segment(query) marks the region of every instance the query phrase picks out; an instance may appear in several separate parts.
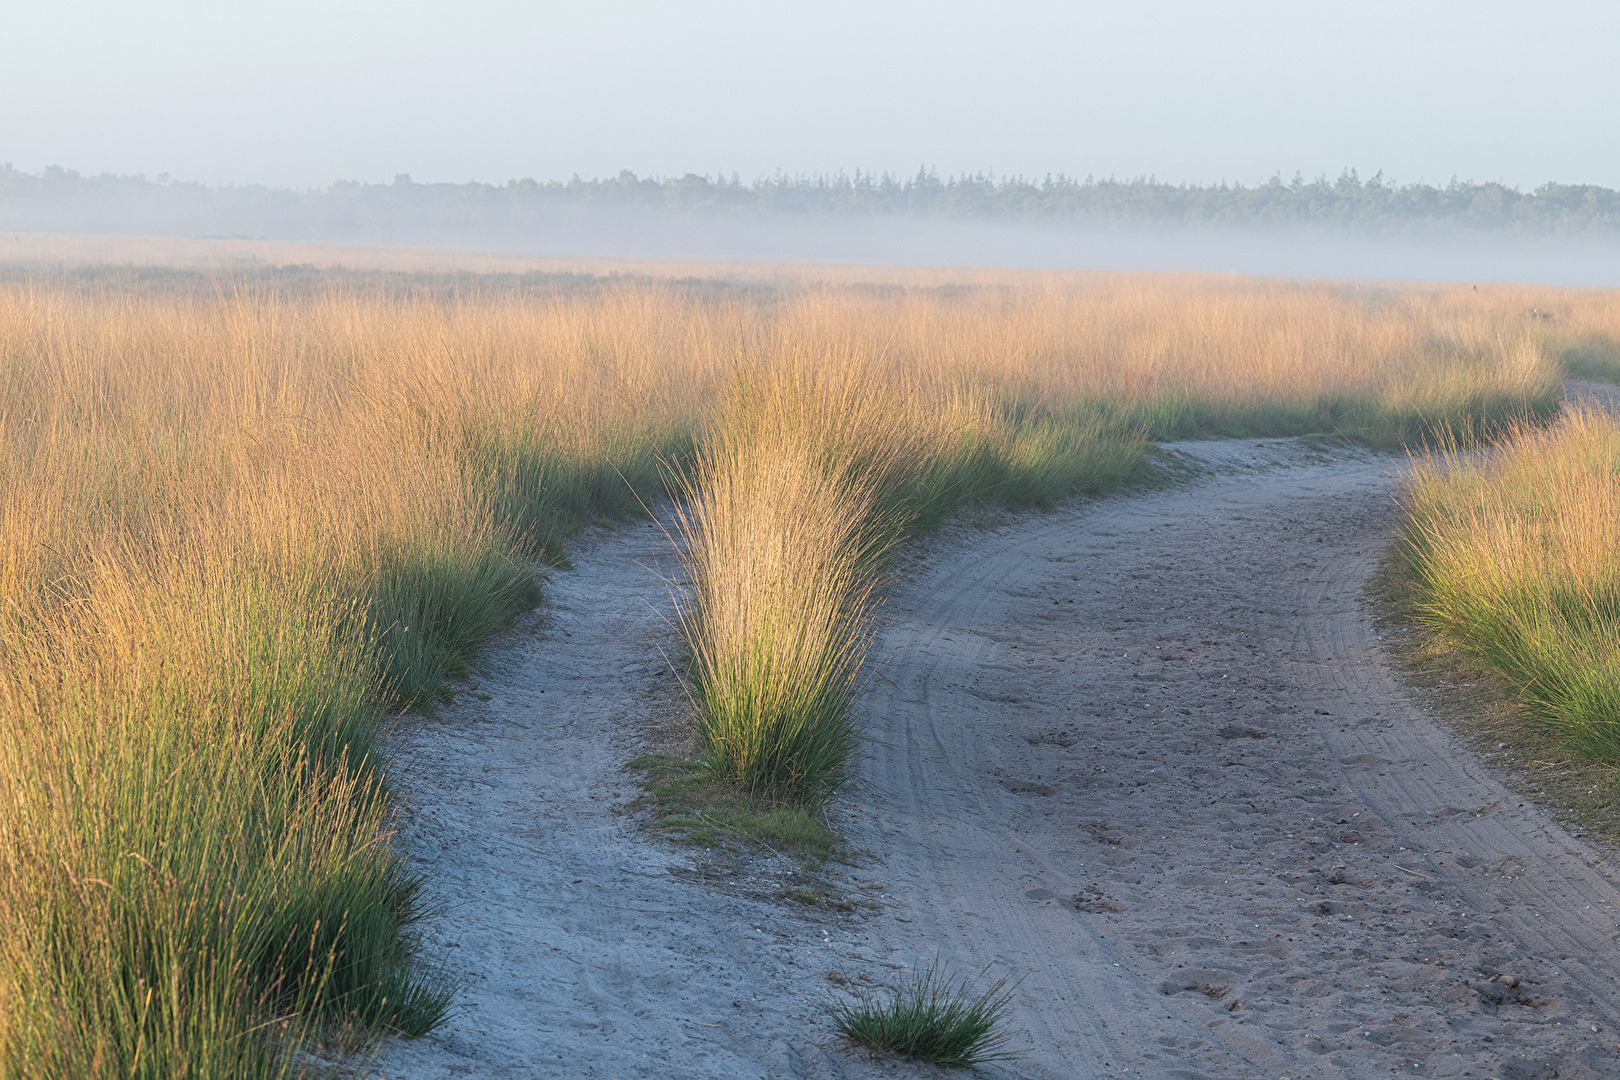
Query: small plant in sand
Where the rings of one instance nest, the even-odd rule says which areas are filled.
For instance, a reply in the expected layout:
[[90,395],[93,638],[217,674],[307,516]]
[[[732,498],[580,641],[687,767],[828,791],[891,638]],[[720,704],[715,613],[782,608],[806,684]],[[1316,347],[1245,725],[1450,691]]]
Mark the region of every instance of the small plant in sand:
[[895,989],[885,994],[859,993],[854,1001],[838,1002],[830,1009],[838,1032],[877,1056],[895,1056],[947,1067],[970,1067],[1011,1057],[1002,1023],[1010,1007],[1011,995],[1003,978],[976,994],[971,980],[954,981],[938,958],[925,971],[903,978]]

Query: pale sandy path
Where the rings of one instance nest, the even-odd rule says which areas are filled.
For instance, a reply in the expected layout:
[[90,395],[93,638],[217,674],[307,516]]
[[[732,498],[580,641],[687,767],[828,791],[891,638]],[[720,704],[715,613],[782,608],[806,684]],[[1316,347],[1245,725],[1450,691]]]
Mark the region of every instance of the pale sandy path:
[[890,599],[863,707],[869,740],[836,822],[873,859],[847,874],[850,893],[879,898],[881,912],[836,921],[694,880],[686,854],[646,840],[614,809],[630,791],[616,767],[639,751],[646,717],[676,709],[672,679],[656,673],[666,591],[649,567],[668,553],[656,529],[637,526],[590,545],[551,585],[545,628],[516,635],[482,684],[490,702],[471,702],[409,737],[407,841],[448,910],[431,931],[468,987],[462,1012],[435,1037],[389,1047],[380,1064],[389,1077],[511,1076],[690,1077],[929,1075],[913,1067],[871,1064],[834,1040],[816,1014],[828,973],[881,978],[939,955],[956,967],[1022,978],[1011,1023],[1022,1056],[1005,1071],[1029,1077],[1360,1077],[1412,1075],[1526,1078],[1620,1076],[1615,883],[1597,852],[1506,792],[1475,754],[1422,713],[1385,658],[1361,592],[1393,525],[1392,458],[1267,441],[1182,445],[1210,474],[1177,489],[1107,499],[985,533],[954,529],[914,549]]
[[[1024,977],[1012,1026],[1029,1034],[1021,1071],[1031,1076],[1366,1077],[1388,1074],[1525,1078],[1620,1076],[1615,883],[1593,850],[1508,793],[1473,753],[1414,706],[1383,652],[1361,593],[1393,525],[1390,457],[1311,454],[1288,442],[1183,445],[1220,473],[1187,488],[1103,501],[1076,511],[1031,519],[971,543],[941,542],[894,597],[882,651],[889,661],[867,699],[873,742],[854,798],[878,824],[859,840],[884,853],[894,906],[870,933],[911,963],[940,951],[960,965]],[[1523,980],[1517,989],[1485,980],[1504,971]]]
[[[403,795],[402,840],[443,914],[430,921],[426,940],[461,987],[456,1014],[428,1039],[388,1044],[375,1065],[378,1075],[403,1078],[629,1077],[829,1076],[816,1006],[827,992],[823,956],[852,937],[834,921],[810,919],[776,901],[716,890],[692,879],[687,854],[648,839],[621,813],[637,788],[621,766],[642,752],[648,719],[675,714],[683,698],[659,650],[673,652],[664,574],[672,571],[669,542],[658,528],[644,522],[595,538],[576,551],[577,569],[550,576],[545,607],[499,644],[473,695],[466,695],[437,722],[418,722],[395,736],[395,787]],[[768,879],[748,882],[750,892],[770,894]]]

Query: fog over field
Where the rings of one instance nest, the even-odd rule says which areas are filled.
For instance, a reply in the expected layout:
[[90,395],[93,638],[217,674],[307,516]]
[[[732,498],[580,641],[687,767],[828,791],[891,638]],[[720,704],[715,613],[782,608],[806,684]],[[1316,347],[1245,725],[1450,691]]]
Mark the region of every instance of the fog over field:
[[1390,185],[1346,173],[1337,179],[1240,186],[1054,179],[1039,182],[966,176],[943,181],[926,172],[905,180],[865,175],[737,182],[689,175],[664,181],[625,174],[601,181],[422,184],[402,175],[390,184],[339,183],[311,190],[162,182],[51,169],[35,175],[4,167],[0,172],[0,231],[431,245],[521,255],[1234,272],[1272,276],[1522,282],[1571,285],[1620,285],[1620,192],[1590,185],[1546,185],[1527,193],[1498,184]]
[[1359,236],[1320,228],[1235,227],[870,217],[800,217],[781,215],[735,219],[700,218],[644,211],[576,211],[533,226],[529,232],[489,235],[422,232],[408,239],[495,248],[522,254],[999,266],[1027,268],[1218,271],[1270,276],[1524,282],[1575,285],[1620,285],[1620,241],[1590,237],[1518,237],[1495,234],[1401,238]]

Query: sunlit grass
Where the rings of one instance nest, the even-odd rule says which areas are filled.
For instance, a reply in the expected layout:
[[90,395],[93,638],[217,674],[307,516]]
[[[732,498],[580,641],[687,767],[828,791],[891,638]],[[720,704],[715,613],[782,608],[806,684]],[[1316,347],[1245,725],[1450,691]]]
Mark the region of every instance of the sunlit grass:
[[300,1039],[360,1046],[389,1032],[422,1033],[444,1013],[446,990],[413,951],[420,885],[393,849],[382,733],[392,715],[442,702],[491,637],[537,597],[536,563],[559,561],[577,529],[640,512],[675,487],[689,575],[680,600],[707,779],[747,795],[759,835],[824,843],[812,811],[844,778],[858,731],[858,691],[892,546],[974,501],[1040,506],[1144,479],[1153,440],[1201,435],[1330,433],[1393,446],[1446,429],[1485,434],[1514,416],[1547,417],[1556,403],[1561,327],[1597,341],[1613,327],[1589,294],[1573,295],[1554,323],[1526,322],[1519,294],[1353,289],[1209,278],[971,273],[959,289],[921,272],[875,290],[796,277],[743,289],[600,281],[574,295],[427,282],[364,290],[339,275],[286,289],[184,278],[0,283],[0,908],[0,1075],[267,1077],[296,1072]]
[[869,638],[883,557],[905,522],[897,505],[932,457],[932,449],[907,420],[906,405],[852,364],[828,371],[799,365],[760,376],[741,375],[683,485],[676,520],[689,585],[679,605],[697,700],[699,730],[714,771],[751,791],[816,804],[841,782],[855,735],[848,714]]
[[1406,553],[1417,588],[1420,619],[1503,677],[1542,720],[1553,726],[1576,752],[1605,760],[1620,760],[1620,423],[1606,414],[1577,410],[1546,430],[1524,430],[1497,454],[1479,458],[1453,453],[1420,459],[1406,488]]

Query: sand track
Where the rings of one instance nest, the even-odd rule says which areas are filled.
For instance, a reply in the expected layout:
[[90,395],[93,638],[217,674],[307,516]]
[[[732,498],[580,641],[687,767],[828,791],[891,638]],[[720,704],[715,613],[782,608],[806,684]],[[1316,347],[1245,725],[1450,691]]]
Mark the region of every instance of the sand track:
[[1393,525],[1392,458],[1267,440],[1173,447],[1207,472],[1183,487],[1108,499],[984,532],[950,530],[917,547],[891,594],[863,708],[869,741],[836,823],[870,858],[844,876],[849,893],[876,899],[878,911],[834,919],[769,899],[772,863],[735,882],[693,873],[691,854],[643,838],[621,809],[632,788],[617,768],[645,745],[649,722],[679,709],[679,696],[656,651],[670,646],[666,590],[652,567],[669,549],[654,527],[631,527],[584,547],[576,570],[554,576],[543,621],[519,629],[470,702],[402,736],[405,839],[446,910],[429,931],[466,987],[462,1012],[434,1037],[388,1047],[378,1065],[387,1076],[921,1076],[908,1066],[871,1064],[833,1039],[816,1011],[831,973],[882,980],[938,954],[958,969],[1021,978],[1011,1024],[1021,1056],[1005,1072],[1028,1077],[1366,1077],[1389,1074],[1515,1078],[1620,1076],[1616,884],[1603,855],[1503,788],[1480,758],[1424,713],[1387,658],[1362,593]]

